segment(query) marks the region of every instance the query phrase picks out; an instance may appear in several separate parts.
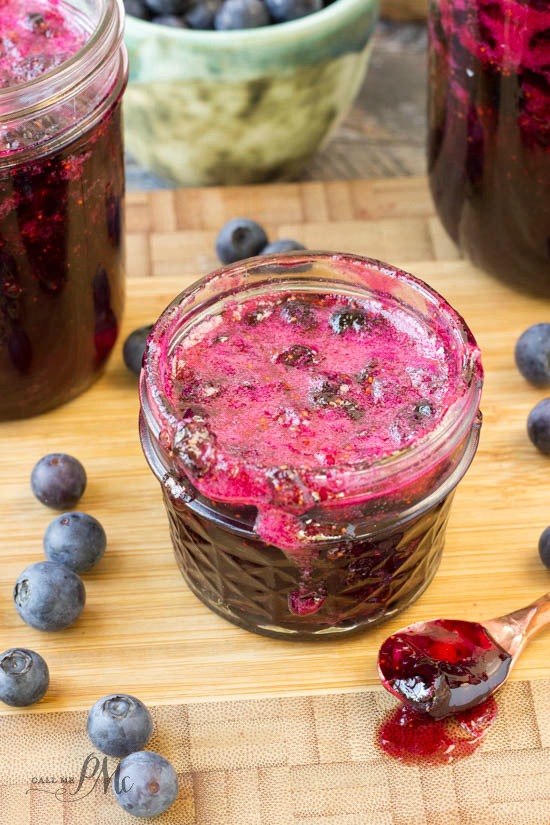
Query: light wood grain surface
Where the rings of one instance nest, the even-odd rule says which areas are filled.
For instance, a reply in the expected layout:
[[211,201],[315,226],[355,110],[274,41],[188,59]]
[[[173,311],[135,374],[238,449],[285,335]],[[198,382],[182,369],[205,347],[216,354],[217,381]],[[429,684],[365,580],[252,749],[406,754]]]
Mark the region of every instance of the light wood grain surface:
[[[119,344],[105,375],[82,397],[44,416],[0,425],[0,650],[16,645],[34,648],[46,657],[52,673],[51,691],[30,713],[88,708],[99,696],[119,689],[134,693],[150,704],[178,703],[183,700],[335,691],[377,685],[376,651],[386,635],[406,623],[440,615],[478,620],[508,612],[550,589],[550,573],[541,566],[536,547],[541,530],[550,522],[550,459],[537,453],[526,437],[525,422],[530,408],[546,393],[528,386],[513,367],[514,340],[529,324],[549,318],[550,304],[514,293],[461,260],[434,217],[426,184],[423,178],[296,184],[242,188],[133,193],[128,202],[128,301],[123,333],[152,320],[181,289],[216,265],[212,242],[222,221],[241,213],[264,221],[272,238],[291,235],[307,245],[363,253],[402,265],[440,290],[466,318],[482,346],[486,375],[483,404],[485,418],[478,455],[456,494],[443,562],[431,587],[407,612],[379,628],[352,639],[315,644],[271,640],[240,630],[213,614],[187,590],[174,562],[159,489],[142,456],[137,434],[138,403],[135,379],[123,368]],[[72,627],[58,634],[41,633],[23,625],[12,604],[12,586],[24,566],[42,558],[42,535],[53,514],[31,496],[28,477],[37,458],[53,449],[75,454],[86,466],[90,483],[79,506],[102,520],[110,540],[106,555],[96,570],[84,576],[89,597],[83,615]],[[529,646],[517,666],[514,679],[539,679],[550,675],[550,633],[543,633]]]

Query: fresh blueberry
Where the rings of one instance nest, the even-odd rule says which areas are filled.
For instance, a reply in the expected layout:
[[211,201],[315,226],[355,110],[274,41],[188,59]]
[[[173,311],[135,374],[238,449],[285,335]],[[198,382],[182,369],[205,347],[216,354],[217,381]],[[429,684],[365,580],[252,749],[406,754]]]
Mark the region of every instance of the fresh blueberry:
[[141,370],[147,339],[153,328],[153,324],[138,327],[130,333],[123,344],[123,360],[128,369],[136,375],[139,376]]
[[336,310],[331,316],[329,320],[329,324],[332,330],[337,334],[341,334],[350,329],[352,329],[357,332],[364,328],[367,324],[367,317],[361,310]]
[[22,648],[13,648],[0,654],[0,700],[9,706],[20,707],[27,706],[38,702],[45,694],[49,685],[49,671],[45,660],[37,653],[31,650]]
[[89,738],[97,748],[107,755],[121,758],[135,751],[141,750],[147,743],[152,735],[153,725],[151,714],[143,703],[134,696],[126,694],[111,694],[100,699],[93,705],[88,714],[87,723],[87,730]]
[[515,347],[515,359],[517,367],[522,376],[533,385],[541,387],[550,385],[550,323],[538,323],[525,330],[518,340]]
[[542,562],[546,568],[550,569],[550,525],[542,533],[539,539],[538,548],[540,558]]
[[189,4],[189,0],[145,0],[146,5],[152,14],[157,16],[162,15],[182,15]]
[[176,28],[183,29],[188,28],[184,18],[174,15],[159,15],[153,17],[151,22],[155,24],[167,26],[172,28]]
[[[253,220],[245,218],[236,218],[227,222],[218,233],[215,246],[218,257],[223,264],[227,264],[257,255],[268,244],[268,238],[262,226]],[[226,1],[218,14],[222,13],[227,3]],[[236,0],[239,4],[242,0]],[[254,0],[255,3],[261,0]]]
[[214,25],[217,30],[230,30],[254,28],[269,25],[271,21],[267,8],[262,0],[224,0],[223,5],[217,13],[215,17]]
[[51,453],[40,459],[34,467],[31,474],[31,487],[34,494],[39,501],[52,509],[65,510],[72,508],[79,500],[83,494],[86,486],[86,473],[81,463],[75,457],[62,453]]
[[144,1],[142,0],[124,0],[124,8],[127,15],[144,20],[150,20],[151,15]]
[[527,429],[529,438],[538,450],[545,454],[550,454],[550,398],[545,398],[538,403],[530,412],[527,421]]
[[113,792],[116,800],[124,810],[135,816],[142,817],[154,817],[166,811],[176,800],[178,793],[178,780],[176,772],[170,762],[158,754],[148,751],[138,751],[129,755],[121,761],[113,777]]
[[79,573],[89,571],[102,557],[106,547],[106,534],[101,524],[94,517],[82,512],[74,511],[59,515],[48,526],[45,533],[43,543],[46,556],[49,561],[62,564]]
[[201,2],[197,2],[185,13],[185,21],[190,28],[204,30],[210,30],[214,29],[214,24],[215,16],[222,4],[223,0],[202,0]]
[[42,631],[58,631],[71,625],[80,615],[85,605],[85,590],[83,582],[76,573],[64,565],[46,561],[29,565],[19,576],[14,588],[14,602],[19,615],[29,626]]
[[281,240],[276,240],[269,243],[262,249],[260,254],[275,254],[283,252],[297,251],[301,251],[307,248],[298,242],[291,239],[279,239]]
[[273,20],[277,22],[284,22],[300,18],[320,10],[323,8],[323,0],[265,0],[266,5]]

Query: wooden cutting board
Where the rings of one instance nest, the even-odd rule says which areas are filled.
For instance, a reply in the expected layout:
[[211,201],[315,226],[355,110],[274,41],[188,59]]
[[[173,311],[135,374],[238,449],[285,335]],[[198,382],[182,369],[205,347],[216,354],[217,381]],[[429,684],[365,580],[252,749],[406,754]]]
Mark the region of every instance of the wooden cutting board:
[[[537,540],[550,520],[550,459],[536,452],[524,431],[527,413],[545,392],[528,386],[513,367],[513,343],[528,324],[550,319],[550,304],[515,293],[462,261],[438,225],[424,179],[295,184],[238,188],[131,193],[128,198],[128,303],[123,333],[154,319],[169,301],[194,278],[217,266],[213,248],[216,230],[229,218],[244,214],[264,223],[271,237],[293,237],[310,247],[365,253],[404,266],[440,290],[466,318],[482,346],[486,375],[483,408],[485,418],[478,455],[456,495],[443,562],[431,588],[404,614],[360,637],[317,644],[269,640],[236,628],[209,611],[187,590],[175,566],[158,485],[145,464],[137,437],[137,384],[122,364],[119,344],[106,373],[91,390],[66,406],[32,420],[3,424],[0,428],[0,650],[16,645],[38,649],[48,660],[53,678],[48,696],[29,713],[87,708],[101,695],[117,690],[128,690],[152,704],[242,696],[267,696],[355,689],[378,685],[375,662],[378,646],[387,634],[406,623],[440,615],[477,620],[498,615],[527,603],[550,588],[550,576],[538,559]],[[66,451],[79,457],[88,470],[89,485],[80,506],[103,521],[109,540],[108,552],[96,570],[86,575],[87,607],[77,624],[60,634],[44,634],[23,625],[12,604],[12,586],[23,566],[42,558],[42,535],[53,514],[31,496],[28,477],[36,460],[48,451]],[[539,636],[525,652],[514,674],[515,680],[550,677],[550,633]],[[18,712],[2,707],[5,716]]]

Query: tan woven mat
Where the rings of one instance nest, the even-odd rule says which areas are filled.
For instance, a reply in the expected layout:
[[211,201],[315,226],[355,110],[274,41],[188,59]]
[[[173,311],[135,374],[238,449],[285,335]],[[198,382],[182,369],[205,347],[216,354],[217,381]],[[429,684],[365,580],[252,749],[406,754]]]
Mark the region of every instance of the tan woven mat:
[[[547,825],[550,821],[550,680],[512,682],[498,695],[499,715],[479,749],[472,756],[449,765],[404,764],[380,752],[376,744],[378,726],[396,703],[381,689],[253,700],[195,702],[152,708],[156,731],[148,747],[170,758],[179,775],[181,794],[171,809],[153,821],[161,825]],[[139,821],[121,810],[104,784],[104,776],[113,772],[117,763],[94,750],[86,735],[86,712],[11,715],[0,719],[0,734],[3,752],[0,783],[0,822],[12,825],[123,825]]]

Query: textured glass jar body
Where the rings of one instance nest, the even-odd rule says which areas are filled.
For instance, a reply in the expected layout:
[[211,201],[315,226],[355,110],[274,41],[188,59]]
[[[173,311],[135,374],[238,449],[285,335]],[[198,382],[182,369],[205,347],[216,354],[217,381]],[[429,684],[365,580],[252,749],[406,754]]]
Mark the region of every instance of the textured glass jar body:
[[[150,339],[140,382],[141,398],[140,437],[147,461],[162,487],[176,559],[192,591],[217,613],[247,629],[273,636],[307,639],[346,634],[378,624],[406,607],[424,591],[435,573],[440,560],[453,492],[474,457],[480,428],[479,400],[482,380],[479,352],[463,320],[428,286],[386,264],[350,256],[306,253],[256,259],[226,268],[198,282],[171,303],[157,324]],[[428,326],[443,315],[447,318],[461,372],[461,386],[441,426],[413,445],[378,462],[330,467],[331,483],[339,492],[299,511],[298,528],[299,544],[277,544],[261,535],[262,504],[245,498],[217,500],[200,489],[202,483],[181,467],[170,431],[180,432],[176,412],[165,396],[164,370],[177,343],[190,333],[195,320],[217,312],[227,299],[231,305],[251,294],[266,294],[286,289],[379,296],[407,307],[419,322]],[[314,487],[317,478],[308,476]]]
[[117,0],[85,0],[55,7],[77,17],[90,38],[70,60],[29,81],[0,90],[0,335],[0,419],[27,417],[39,413],[75,397],[98,377],[115,342],[123,309],[124,293],[123,234],[124,170],[121,122],[121,100],[127,77],[127,59],[121,40],[123,13]]
[[439,216],[452,239],[473,262],[495,276],[523,290],[550,296],[550,37],[550,5],[544,0],[430,0],[429,23],[429,136],[428,159],[431,188]]

